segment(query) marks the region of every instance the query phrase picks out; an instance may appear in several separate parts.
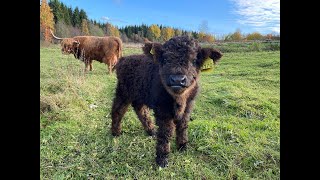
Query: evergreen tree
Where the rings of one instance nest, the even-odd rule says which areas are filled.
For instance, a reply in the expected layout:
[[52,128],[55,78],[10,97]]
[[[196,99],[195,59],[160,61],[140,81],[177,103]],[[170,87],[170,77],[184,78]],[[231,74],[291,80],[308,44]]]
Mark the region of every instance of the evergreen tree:
[[192,31],[192,36],[196,39],[198,39],[200,34],[200,33],[195,32],[197,31]]
[[72,7],[68,7],[68,12],[70,20],[70,24],[73,25],[73,12]]
[[66,25],[71,25],[71,18],[67,7],[63,4],[62,3],[62,8],[64,19],[64,23],[65,21]]
[[88,19],[88,18],[85,11],[82,9],[81,9],[79,13],[80,22],[82,22],[83,19]]
[[[97,33],[95,34],[100,34],[100,30],[104,31],[108,35],[120,36],[120,33],[126,36],[121,36],[125,39],[136,39],[136,41],[140,41],[144,36],[151,40],[167,39],[172,36],[185,35],[191,36],[197,39],[200,37],[198,32],[182,30],[182,29],[168,27],[161,24],[155,24],[160,30],[160,37],[154,35],[155,32],[151,32],[150,27],[152,27],[142,23],[141,25],[131,25],[123,27],[119,29],[111,25],[110,27],[106,24],[99,22],[95,20],[88,20],[88,16],[84,10],[77,7],[76,6],[74,10],[72,7],[67,7],[65,4],[61,3],[57,0],[51,0],[49,4],[53,11],[54,18],[54,22],[60,22],[61,20],[65,22],[66,27],[71,24],[74,28],[69,28],[72,34],[78,34],[81,32],[85,34],[91,34],[90,32],[90,28]],[[83,27],[83,20],[86,20],[88,29],[89,29],[87,32],[84,32]],[[203,31],[207,29],[207,23],[203,22],[200,26]],[[95,26],[91,26],[88,24],[97,25]],[[161,31],[163,32],[161,37]]]
[[81,23],[80,17],[80,13],[78,7],[76,7],[73,12],[72,21],[72,25],[75,27],[79,27]]
[[127,37],[132,38],[133,32],[132,34],[132,29],[133,28],[129,27],[127,29]]
[[147,37],[148,29],[147,25],[143,24],[141,25],[141,29],[143,36],[143,37]]
[[53,0],[49,2],[49,5],[52,10],[52,12],[54,16],[54,22],[56,23],[64,18],[63,17],[61,10],[61,6],[60,8],[61,5],[59,1],[57,0]]

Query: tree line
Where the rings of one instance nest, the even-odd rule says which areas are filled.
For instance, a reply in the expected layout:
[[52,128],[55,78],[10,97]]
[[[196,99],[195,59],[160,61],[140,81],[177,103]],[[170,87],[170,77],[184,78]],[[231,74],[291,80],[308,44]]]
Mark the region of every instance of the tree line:
[[[196,31],[189,31],[177,28],[156,24],[148,25],[144,24],[138,25],[129,25],[119,28],[113,25],[109,22],[103,23],[95,21],[97,20],[88,19],[87,13],[82,9],[69,7],[58,0],[51,0],[48,4],[46,0],[42,0],[40,7],[40,40],[51,41],[50,29],[54,31],[57,36],[62,37],[71,37],[81,35],[104,36],[116,36],[121,38],[125,42],[143,42],[147,38],[148,40],[162,42],[167,40],[174,36],[183,35],[192,36],[202,42],[213,42],[216,40],[214,35],[206,32],[203,28],[198,32]],[[280,35],[269,34],[263,35],[258,32],[255,32],[247,34],[242,34],[238,28],[234,33],[230,33],[224,36],[219,40],[230,41],[257,40],[271,39],[269,40],[280,40]]]

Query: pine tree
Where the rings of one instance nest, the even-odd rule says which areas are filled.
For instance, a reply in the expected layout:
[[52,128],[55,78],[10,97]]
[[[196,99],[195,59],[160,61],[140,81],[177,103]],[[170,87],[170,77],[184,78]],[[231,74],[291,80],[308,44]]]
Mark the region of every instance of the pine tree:
[[58,21],[58,17],[56,17],[60,15],[59,14],[57,11],[58,11],[59,1],[57,0],[51,0],[48,4],[51,9],[54,16],[54,22],[57,23]]
[[68,12],[70,20],[70,25],[73,25],[73,11],[71,7],[68,7]]
[[68,25],[72,24],[71,23],[71,18],[69,14],[67,6],[65,6],[62,2],[61,7],[64,19],[64,22]]
[[79,18],[81,23],[83,19],[88,19],[88,18],[85,11],[82,9],[81,9],[79,13]]
[[80,27],[81,22],[80,17],[80,13],[78,7],[76,7],[73,12],[72,21],[72,25],[75,27]]
[[200,35],[200,33],[195,32],[197,31],[193,31],[191,32],[193,37],[196,39],[198,39]]
[[47,1],[46,0],[42,0],[41,2],[40,13],[40,27],[42,31],[44,38],[45,41],[50,42],[52,38],[50,31],[50,29],[53,30],[54,28],[54,17],[51,9],[47,3]]
[[127,37],[132,38],[133,32],[132,34],[132,29],[133,28],[129,27],[127,29]]
[[57,21],[65,20],[64,8],[63,10],[64,6],[65,5],[57,0],[52,0],[54,1],[50,1],[49,5],[52,10],[52,11],[54,15],[54,16],[55,23],[59,22]]
[[143,36],[143,37],[147,37],[148,29],[147,25],[143,24],[141,25],[141,29]]

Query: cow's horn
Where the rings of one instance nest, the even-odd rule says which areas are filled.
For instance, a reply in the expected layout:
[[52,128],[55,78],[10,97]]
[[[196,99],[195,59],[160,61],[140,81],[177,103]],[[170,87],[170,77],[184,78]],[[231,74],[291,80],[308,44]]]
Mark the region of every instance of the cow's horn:
[[53,37],[58,40],[63,40],[63,38],[56,37],[51,30],[50,28],[50,31]]

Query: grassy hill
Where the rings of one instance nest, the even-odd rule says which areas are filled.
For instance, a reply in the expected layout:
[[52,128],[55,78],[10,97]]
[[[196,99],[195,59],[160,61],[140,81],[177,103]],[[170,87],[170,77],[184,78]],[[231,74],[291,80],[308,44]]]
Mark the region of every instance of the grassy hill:
[[[113,138],[110,132],[111,120],[110,111],[117,81],[115,74],[108,76],[107,66],[96,61],[93,62],[94,72],[83,73],[84,64],[77,60],[71,55],[62,55],[58,46],[52,46],[40,49],[40,175],[40,179],[216,179],[280,179],[280,55],[280,51],[225,53],[221,61],[213,73],[201,74],[201,92],[197,98],[188,131],[189,141],[188,151],[182,152],[177,152],[173,137],[171,145],[172,152],[169,157],[169,167],[164,169],[157,167],[155,163],[155,139],[146,135],[132,108],[125,114],[123,121],[123,134],[117,138]],[[124,56],[141,52],[141,48],[124,48]]]

